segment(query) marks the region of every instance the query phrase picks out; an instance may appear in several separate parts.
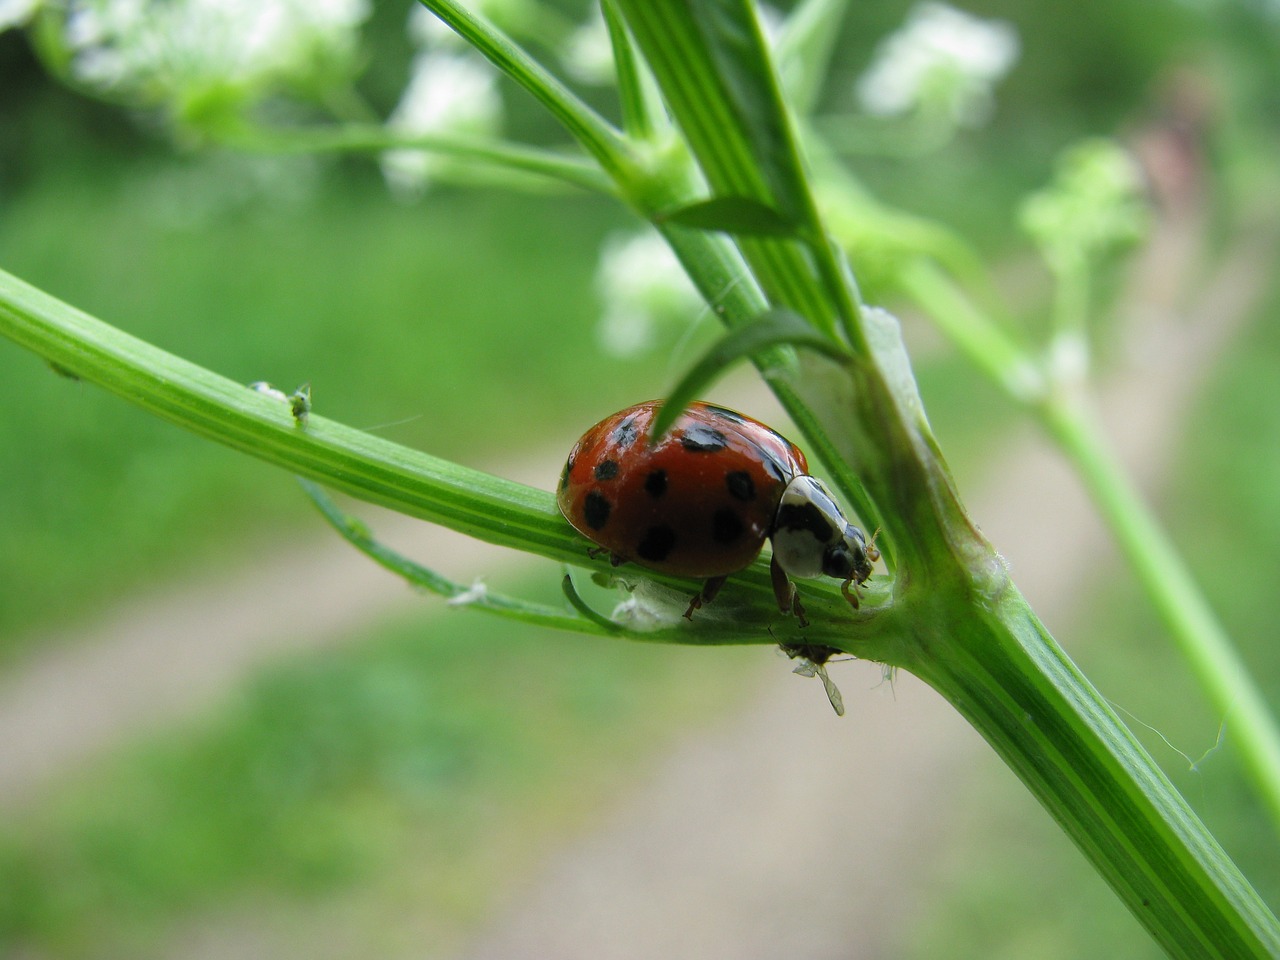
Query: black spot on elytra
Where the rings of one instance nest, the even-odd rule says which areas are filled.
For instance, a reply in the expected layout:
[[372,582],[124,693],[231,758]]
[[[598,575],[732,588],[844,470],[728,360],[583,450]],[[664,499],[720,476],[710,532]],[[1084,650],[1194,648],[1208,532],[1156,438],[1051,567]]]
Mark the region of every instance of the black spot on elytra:
[[562,472],[559,484],[560,489],[565,489],[568,485],[570,474],[574,466],[574,460],[571,456],[566,462]]
[[682,446],[687,450],[692,452],[709,453],[717,452],[725,448],[727,442],[724,434],[712,427],[702,424],[694,424],[686,429],[680,440]]
[[648,474],[645,480],[644,489],[649,495],[655,499],[661,498],[666,492],[668,484],[668,479],[666,471],[661,469],[657,469]]
[[744,528],[743,522],[736,511],[730,508],[723,508],[716,511],[713,517],[712,534],[715,542],[726,545],[734,542],[743,534]]
[[754,483],[749,473],[745,471],[731,471],[726,475],[725,480],[728,491],[733,498],[742,501],[750,501],[754,499],[756,494]]
[[630,446],[637,440],[638,433],[634,416],[630,416],[617,426],[611,436],[612,442],[623,449]]
[[597,481],[606,481],[615,478],[619,472],[619,465],[617,461],[611,460],[605,460],[597,465],[594,470],[594,476]]
[[821,543],[830,543],[835,531],[816,506],[811,503],[803,504],[785,504],[779,510],[777,517],[777,527],[792,530],[808,530]]
[[611,502],[597,491],[589,491],[586,496],[583,505],[584,518],[589,527],[595,530],[599,530],[607,523],[611,510]]
[[666,559],[676,544],[676,533],[670,526],[658,525],[648,529],[637,547],[637,554],[641,559],[651,562],[660,562]]

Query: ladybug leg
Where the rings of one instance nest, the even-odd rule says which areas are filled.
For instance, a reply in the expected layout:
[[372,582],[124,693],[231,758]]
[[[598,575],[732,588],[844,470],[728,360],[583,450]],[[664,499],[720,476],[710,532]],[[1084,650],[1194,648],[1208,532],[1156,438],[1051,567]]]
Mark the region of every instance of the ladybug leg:
[[807,627],[808,623],[803,606],[800,601],[798,591],[775,557],[771,559],[770,567],[772,584],[779,609],[783,614],[794,613],[798,619],[801,627]]
[[618,554],[610,551],[604,547],[593,547],[588,549],[588,555],[592,560],[597,559],[605,554],[609,554],[612,566],[616,567],[626,562],[625,558]]
[[842,593],[846,599],[855,610],[860,607],[860,603],[858,595],[858,584],[854,584],[853,577],[844,581],[841,586]]
[[686,619],[692,620],[693,612],[713,600],[725,582],[726,577],[722,576],[708,579],[700,592],[694,595],[684,615]]

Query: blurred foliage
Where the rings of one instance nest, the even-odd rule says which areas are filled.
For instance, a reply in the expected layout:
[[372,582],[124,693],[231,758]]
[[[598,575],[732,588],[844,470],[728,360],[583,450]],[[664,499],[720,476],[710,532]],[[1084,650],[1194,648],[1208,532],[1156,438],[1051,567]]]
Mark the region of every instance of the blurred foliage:
[[[439,938],[451,934],[520,875],[520,867],[617,788],[620,775],[693,722],[741,694],[751,651],[672,651],[535,630],[437,606],[433,619],[448,616],[447,631],[417,615],[384,625],[357,644],[280,663],[253,681],[217,713],[126,750],[64,786],[57,801],[7,818],[0,828],[0,956],[137,956],[168,933],[177,919],[214,915],[247,890],[263,890],[322,924],[327,896],[374,884],[400,917]],[[380,887],[379,876],[413,874],[412,887],[397,894]],[[374,927],[360,931],[360,942],[374,943],[381,934]],[[555,596],[554,578],[544,578],[540,586]]]
[[[393,206],[370,177],[353,177],[324,199],[291,205],[223,195],[227,171],[252,170],[227,157],[180,165],[146,161],[132,171],[108,168],[92,180],[52,171],[8,203],[0,220],[0,258],[10,270],[142,337],[246,383],[265,378],[290,390],[309,379],[318,412],[451,458],[518,456],[543,441],[564,436],[556,425],[591,417],[651,391],[657,359],[611,372],[595,362],[593,270],[596,249],[615,212],[577,201],[458,194],[433,197],[429,209]],[[177,571],[227,547],[230,530],[251,538],[312,514],[280,475],[143,416],[91,388],[62,379],[11,344],[0,344],[6,404],[21,402],[22,415],[0,419],[0,440],[8,454],[0,520],[7,533],[0,547],[0,638],[55,613],[63,617],[142,585],[159,570]],[[564,412],[596,390],[602,406],[575,419]],[[173,219],[198,207],[203,190],[216,211],[187,224]],[[505,264],[502,284],[483,281],[494,260]],[[541,242],[550,230],[559,242]]]

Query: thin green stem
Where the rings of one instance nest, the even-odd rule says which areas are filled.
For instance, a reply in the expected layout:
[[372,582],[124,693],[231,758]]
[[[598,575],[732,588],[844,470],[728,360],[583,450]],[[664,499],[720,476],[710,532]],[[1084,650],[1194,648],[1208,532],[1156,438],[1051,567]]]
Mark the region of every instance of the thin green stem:
[[375,153],[399,149],[417,149],[465,160],[476,161],[501,169],[536,175],[598,193],[616,195],[614,183],[595,162],[566,153],[493,139],[449,134],[412,134],[375,124],[348,124],[337,126],[295,127],[258,127],[242,126],[233,131],[219,131],[220,143],[245,151],[280,154],[353,153]]
[[[1264,698],[1184,562],[1106,446],[1100,430],[1073,390],[1061,389],[1049,395],[1041,375],[1021,349],[966,297],[954,283],[929,262],[916,261],[900,272],[901,287],[921,305],[936,324],[978,366],[1016,400],[1035,412],[1083,481],[1093,501],[1211,703],[1227,719],[1248,771],[1274,823],[1280,825],[1280,730]],[[1060,332],[1059,349],[1068,349],[1081,332],[1070,328]]]
[[420,0],[424,5],[501,70],[537,98],[597,161],[605,172],[616,181],[624,182],[633,176],[634,162],[626,142],[618,131],[494,25],[482,17],[453,0]]
[[628,136],[637,141],[649,141],[653,139],[659,126],[657,114],[662,108],[651,92],[652,82],[639,60],[625,25],[611,0],[603,0],[602,9],[611,43],[624,130]]
[[1099,428],[1080,403],[1060,398],[1043,407],[1043,421],[1077,469],[1090,494],[1160,616],[1214,706],[1224,718],[1232,739],[1275,825],[1280,825],[1280,731],[1265,699],[1203,595],[1182,558],[1107,448]]
[[959,347],[966,356],[1017,401],[1024,404],[1038,402],[1047,389],[1043,373],[1027,351],[1020,346],[989,317],[932,261],[924,258],[916,258],[902,266],[896,276],[899,287],[919,305],[934,324]]
[[362,523],[341,510],[321,486],[308,479],[299,478],[300,485],[330,524],[342,537],[372,560],[409,583],[446,598],[452,603],[506,618],[534,625],[596,635],[618,635],[624,633],[624,627],[594,615],[590,617],[574,616],[561,610],[497,593],[476,584],[468,586],[452,580],[386,546],[375,539]]

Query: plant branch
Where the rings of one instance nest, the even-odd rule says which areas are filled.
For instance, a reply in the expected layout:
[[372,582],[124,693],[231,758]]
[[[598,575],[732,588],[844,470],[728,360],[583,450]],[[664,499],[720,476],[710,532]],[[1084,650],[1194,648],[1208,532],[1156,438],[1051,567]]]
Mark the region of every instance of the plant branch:
[[[335,422],[313,412],[300,422],[286,403],[161,350],[80,311],[0,270],[0,334],[44,358],[59,371],[97,384],[137,406],[193,432],[363,500],[423,519],[490,543],[613,574],[626,583],[643,584],[650,627],[635,635],[647,640],[696,644],[777,643],[797,627],[789,622],[774,630],[776,603],[766,562],[760,562],[731,579],[712,610],[692,623],[680,617],[699,585],[689,580],[626,567],[614,569],[606,558],[590,559],[587,542],[561,517],[552,494],[440,459]],[[834,642],[851,621],[869,617],[852,611],[834,584],[806,584],[805,602],[824,621],[813,642]],[[874,655],[870,637],[853,652]]]
[[420,0],[424,5],[508,76],[536,97],[616,182],[629,179],[634,164],[625,140],[615,128],[602,118],[525,51],[487,20],[453,0]]
[[413,134],[376,124],[346,124],[333,126],[283,127],[242,126],[234,130],[218,130],[219,143],[244,151],[281,154],[352,153],[380,153],[387,150],[416,149],[465,160],[476,161],[498,168],[542,177],[601,194],[616,195],[614,183],[596,163],[566,153],[493,139],[449,134]]
[[[1215,710],[1230,721],[1230,727],[1252,781],[1275,824],[1280,825],[1280,729],[1266,701],[1177,550],[1106,446],[1100,428],[1088,414],[1078,391],[1061,387],[1052,390],[1032,361],[937,268],[921,259],[902,270],[898,277],[902,287],[969,358],[1015,400],[1033,412],[1078,474],[1107,526]],[[1074,339],[1080,332],[1067,330],[1056,336]]]

